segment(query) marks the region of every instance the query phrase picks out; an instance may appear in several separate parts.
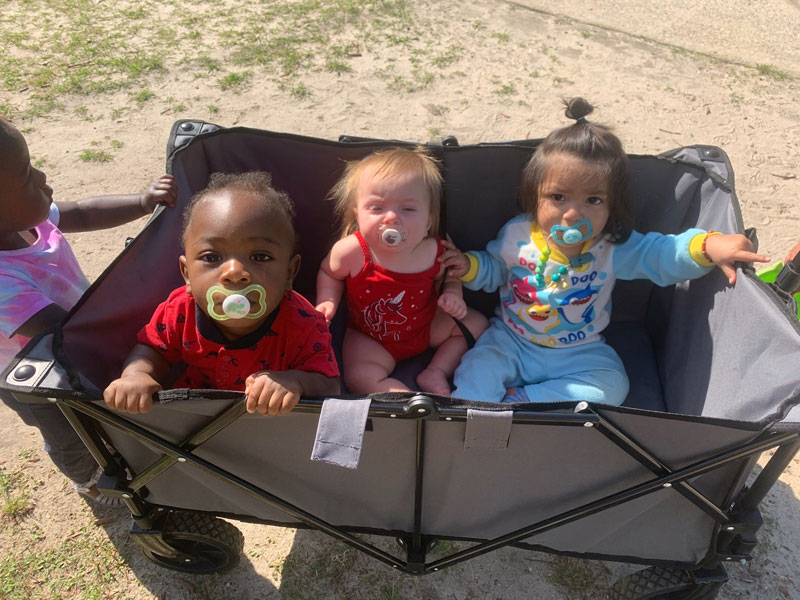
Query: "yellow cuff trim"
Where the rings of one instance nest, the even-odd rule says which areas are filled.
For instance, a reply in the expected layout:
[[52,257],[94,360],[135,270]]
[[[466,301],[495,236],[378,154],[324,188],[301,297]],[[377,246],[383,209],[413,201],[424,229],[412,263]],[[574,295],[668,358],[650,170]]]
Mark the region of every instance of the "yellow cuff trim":
[[715,231],[699,234],[692,238],[689,245],[689,253],[691,258],[699,265],[703,267],[709,267],[714,266],[713,261],[709,260],[704,251],[704,246],[708,237],[721,234]]
[[464,282],[469,282],[473,281],[476,277],[478,272],[479,264],[479,259],[472,254],[466,252],[465,256],[469,259],[470,263],[469,269],[467,273],[460,277],[460,280]]

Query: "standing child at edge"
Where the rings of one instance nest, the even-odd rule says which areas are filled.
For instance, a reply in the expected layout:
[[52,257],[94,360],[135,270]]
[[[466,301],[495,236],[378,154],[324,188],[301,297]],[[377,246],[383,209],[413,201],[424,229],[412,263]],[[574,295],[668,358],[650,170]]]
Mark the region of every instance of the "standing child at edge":
[[[31,165],[27,145],[22,135],[11,123],[0,117],[0,275],[0,371],[29,339],[60,321],[77,301],[89,285],[70,247],[61,232],[89,231],[117,226],[151,213],[159,202],[174,203],[177,191],[172,177],[166,174],[157,180],[142,194],[92,197],[75,202],[52,202],[53,190],[47,185],[45,174]],[[51,460],[73,483],[74,488],[85,497],[100,504],[121,505],[120,500],[102,497],[95,484],[100,474],[98,465],[57,406],[53,404],[29,404],[17,402],[10,393],[0,390],[0,399],[20,416],[26,424],[39,429]]]
[[455,375],[454,396],[470,400],[552,402],[581,400],[618,405],[626,399],[629,385],[622,362],[600,334],[609,322],[611,294],[616,279],[647,278],[662,287],[702,276],[717,264],[733,284],[735,279],[734,261],[764,262],[768,259],[752,252],[752,244],[743,235],[724,235],[692,228],[678,235],[644,234],[631,230],[632,217],[627,196],[627,158],[620,141],[608,128],[585,120],[594,107],[579,97],[567,102],[566,115],[577,122],[548,134],[522,172],[521,195],[524,213],[508,221],[485,251],[463,254],[451,247],[443,260],[469,289],[500,290],[501,305],[488,330],[463,359]]
[[300,256],[295,253],[295,233],[292,221],[294,209],[288,196],[272,188],[269,173],[253,172],[241,174],[214,173],[207,188],[195,196],[186,209],[183,241],[185,254],[178,261],[186,285],[174,290],[156,310],[150,322],[138,333],[138,342],[127,359],[122,375],[104,390],[104,399],[109,406],[132,414],[150,411],[153,394],[161,390],[171,366],[183,362],[188,368],[172,386],[180,388],[243,390],[247,394],[246,407],[249,413],[277,415],[290,412],[302,396],[326,397],[339,393],[338,368],[331,347],[331,338],[325,320],[304,297],[291,289],[300,265]]
[[[359,161],[349,163],[342,177],[332,190],[344,237],[336,243],[322,263],[317,282],[317,307],[330,322],[336,312],[342,293],[346,288],[349,319],[343,349],[343,370],[346,386],[353,393],[409,391],[403,383],[389,376],[399,360],[420,354],[429,347],[437,348],[432,360],[416,379],[421,390],[442,395],[450,394],[449,379],[466,349],[466,341],[452,317],[462,320],[476,339],[487,327],[486,318],[464,304],[460,282],[454,278],[445,278],[445,270],[437,260],[443,250],[442,240],[437,237],[442,178],[435,160],[423,149],[394,148],[374,153]],[[444,278],[444,285],[440,295],[437,289]]]

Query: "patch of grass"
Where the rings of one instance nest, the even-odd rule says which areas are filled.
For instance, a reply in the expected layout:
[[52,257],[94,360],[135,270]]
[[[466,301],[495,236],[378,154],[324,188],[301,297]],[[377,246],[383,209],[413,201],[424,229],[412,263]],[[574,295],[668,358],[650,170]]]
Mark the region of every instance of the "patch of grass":
[[431,59],[431,63],[435,66],[441,68],[445,68],[450,66],[459,60],[463,51],[462,46],[450,46],[442,53],[435,56]]
[[215,114],[219,113],[219,107],[215,105],[208,105],[207,108],[210,114]]
[[[564,587],[570,595],[572,597],[578,596],[582,597],[589,592],[596,593],[598,592],[596,584],[597,576],[583,561],[561,556],[557,556],[550,565],[550,569],[549,580],[554,584]],[[590,594],[588,597],[599,597]]]
[[30,494],[27,481],[21,471],[17,470],[11,473],[7,473],[0,467],[0,511],[4,518],[13,520],[22,517],[33,509],[30,499]]
[[771,65],[765,64],[759,64],[755,66],[757,70],[760,74],[776,80],[784,80],[789,78],[788,74],[784,72],[779,70]]
[[122,15],[127,18],[136,20],[143,19],[147,16],[143,8],[139,7],[134,9],[122,10]]
[[503,96],[508,96],[516,94],[517,92],[516,86],[512,83],[507,84],[503,84],[498,88],[494,90],[494,93]]
[[497,40],[503,43],[506,43],[510,41],[510,37],[509,34],[498,32],[493,32],[491,35],[492,38]]
[[299,83],[290,89],[290,94],[295,98],[300,99],[304,99],[308,98],[311,94],[310,90],[303,84]]
[[352,67],[348,64],[340,59],[336,58],[329,58],[325,64],[325,68],[327,71],[336,73],[339,75],[350,72],[352,71]]
[[244,72],[233,72],[219,79],[218,82],[223,91],[238,91],[244,88],[251,78],[251,72],[246,71]]
[[148,89],[143,89],[138,92],[133,94],[132,97],[135,102],[140,105],[154,98],[155,98],[156,94],[152,91]]
[[221,67],[220,61],[207,56],[201,56],[197,61],[198,66],[210,72],[219,71]]
[[113,161],[113,157],[110,153],[103,150],[85,149],[79,154],[79,159],[84,162],[98,162],[103,163]]
[[[6,550],[0,558],[0,597],[6,600],[52,599],[65,598],[96,599],[114,597],[112,590],[118,581],[124,580],[128,567],[111,542],[96,528],[87,526],[77,530],[69,531],[58,545],[52,548],[37,546],[34,551],[13,552],[13,548]],[[19,547],[32,547],[39,539],[30,539]]]
[[0,114],[12,120],[15,116],[15,110],[9,105],[4,103],[0,103]]

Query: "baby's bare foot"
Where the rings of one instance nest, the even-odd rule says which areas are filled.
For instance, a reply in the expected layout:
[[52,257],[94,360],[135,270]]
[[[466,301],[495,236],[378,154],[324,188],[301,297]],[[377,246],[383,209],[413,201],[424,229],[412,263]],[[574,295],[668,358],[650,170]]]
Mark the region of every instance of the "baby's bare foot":
[[447,396],[451,395],[451,390],[446,373],[442,370],[437,368],[428,367],[419,374],[416,381],[422,391],[428,392],[440,395]]

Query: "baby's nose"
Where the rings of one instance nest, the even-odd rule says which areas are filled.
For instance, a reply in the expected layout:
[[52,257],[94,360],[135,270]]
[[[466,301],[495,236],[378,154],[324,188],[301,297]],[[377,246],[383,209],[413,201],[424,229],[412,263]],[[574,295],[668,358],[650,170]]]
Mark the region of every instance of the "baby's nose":
[[566,223],[570,225],[573,224],[582,218],[582,214],[577,207],[568,207],[566,211],[563,214],[563,218]]
[[221,279],[226,282],[232,282],[236,283],[250,280],[249,279],[249,275],[242,262],[236,259],[229,259],[224,265],[221,275]]

